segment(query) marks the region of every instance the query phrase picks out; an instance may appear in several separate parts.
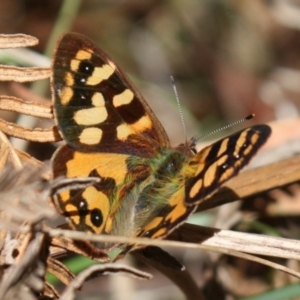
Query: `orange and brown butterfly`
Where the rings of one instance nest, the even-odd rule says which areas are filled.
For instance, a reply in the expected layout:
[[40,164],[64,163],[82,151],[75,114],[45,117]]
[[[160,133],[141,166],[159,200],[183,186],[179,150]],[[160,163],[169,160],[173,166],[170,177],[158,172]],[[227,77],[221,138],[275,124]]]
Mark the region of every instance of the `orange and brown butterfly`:
[[[84,232],[135,237],[163,238],[186,220],[198,204],[220,188],[222,184],[237,174],[249,161],[270,136],[271,130],[267,125],[258,125],[243,130],[218,141],[196,153],[193,141],[177,148],[171,148],[167,134],[159,121],[147,103],[120,68],[100,48],[87,38],[77,33],[67,33],[60,38],[53,59],[52,89],[54,100],[54,111],[56,122],[60,132],[66,143],[57,150],[52,161],[54,177],[64,176],[68,178],[89,177],[101,177],[100,182],[84,188],[67,190],[55,196],[54,202],[60,212],[67,217],[72,228]],[[108,250],[113,245],[93,244],[94,247]]]

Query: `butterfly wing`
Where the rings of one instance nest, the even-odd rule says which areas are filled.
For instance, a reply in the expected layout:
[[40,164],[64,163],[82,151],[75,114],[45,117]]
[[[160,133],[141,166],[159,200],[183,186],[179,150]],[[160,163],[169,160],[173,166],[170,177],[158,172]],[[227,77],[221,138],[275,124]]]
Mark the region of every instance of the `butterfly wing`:
[[169,147],[169,142],[166,132],[146,102],[133,86],[131,82],[100,48],[87,38],[77,33],[67,33],[61,37],[54,55],[52,66],[53,73],[52,78],[52,92],[54,96],[54,112],[58,127],[63,137],[70,146],[81,151],[90,152],[99,152],[133,154],[150,158],[160,147]]
[[188,165],[188,171],[194,170],[191,177],[187,179],[185,200],[186,206],[198,204],[217,190],[227,181],[231,178],[237,175],[242,168],[249,163],[249,162],[259,149],[267,140],[271,133],[271,128],[266,125],[256,125],[235,133],[208,146],[203,149],[192,158]]

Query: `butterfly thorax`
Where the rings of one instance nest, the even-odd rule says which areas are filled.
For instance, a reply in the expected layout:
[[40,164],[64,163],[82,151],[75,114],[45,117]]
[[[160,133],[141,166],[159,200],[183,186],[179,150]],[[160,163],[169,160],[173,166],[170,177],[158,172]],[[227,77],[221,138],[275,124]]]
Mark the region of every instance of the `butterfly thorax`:
[[156,157],[150,158],[144,158],[136,156],[128,156],[126,162],[128,170],[124,181],[117,189],[117,202],[119,206],[114,216],[114,224],[110,234],[129,236],[134,236],[141,235],[142,230],[155,219],[167,215],[168,211],[172,211],[172,204],[170,201],[174,195],[180,194],[180,198],[184,196],[184,169],[188,158],[183,154],[176,150],[168,149],[163,149],[157,153]]

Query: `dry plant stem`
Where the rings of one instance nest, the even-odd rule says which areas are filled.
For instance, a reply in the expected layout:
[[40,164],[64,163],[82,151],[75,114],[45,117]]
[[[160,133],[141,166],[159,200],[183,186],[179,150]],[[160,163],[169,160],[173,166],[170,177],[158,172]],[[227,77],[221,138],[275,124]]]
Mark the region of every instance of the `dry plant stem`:
[[61,236],[57,236],[59,237],[53,237],[51,241],[50,253],[54,256],[52,257],[58,257],[62,256],[68,251],[88,257],[92,259],[101,263],[108,262],[110,261],[109,257],[100,249],[94,249],[94,250],[84,244],[83,244],[79,242],[74,242],[74,239],[71,239],[67,237]]
[[24,47],[33,46],[38,44],[38,39],[32,36],[23,34],[15,34],[9,35],[11,34],[5,35],[7,34],[1,34],[0,37],[0,48],[2,49],[11,48]]
[[0,65],[0,81],[7,81],[26,82],[30,82],[49,78],[51,74],[51,70],[48,68],[33,68],[35,67],[30,68],[14,67],[10,66]]
[[[10,136],[23,139],[28,141],[47,142],[52,142],[61,140],[60,135],[56,126],[48,129],[32,129],[17,125],[0,119],[0,130]],[[37,117],[53,118],[52,110],[51,105],[40,102],[26,102],[20,99],[14,97],[2,96],[0,99],[0,109],[9,110]]]
[[[57,229],[46,230],[51,237],[64,236],[71,239],[98,242],[115,242],[140,245],[153,245],[161,247],[168,246],[182,248],[201,249],[235,256],[258,262],[285,272],[294,276],[300,278],[300,273],[296,272],[278,264],[271,263],[270,261],[262,259],[243,253],[232,250],[233,249],[237,249],[238,246],[246,252],[249,252],[262,255],[286,258],[294,258],[300,261],[300,241],[288,239],[251,234],[241,233],[237,234],[238,238],[235,239],[236,233],[237,232],[225,231],[225,238],[222,234],[223,230],[212,229],[206,237],[196,237],[193,243],[178,242],[182,238],[182,234],[176,237],[176,241],[156,240],[144,238],[131,238],[120,236],[96,235],[87,235],[83,232]],[[204,227],[199,227],[194,231],[196,231]],[[254,244],[256,248],[248,246]],[[173,238],[175,233],[171,234]]]
[[132,253],[138,260],[154,268],[163,274],[173,282],[174,282],[177,287],[181,289],[185,296],[187,300],[200,299],[198,300],[205,299],[201,291],[190,274],[187,270],[177,270],[173,268],[166,266],[159,261],[158,260],[149,258],[143,255],[143,250],[139,250]]
[[[43,284],[41,280],[44,274],[40,274],[40,278],[34,273],[35,269],[42,268],[42,270],[37,270],[38,273],[42,272],[45,273],[45,266],[41,266],[38,262],[43,260],[44,252],[42,248],[44,237],[44,233],[37,233],[35,238],[29,245],[22,259],[19,263],[12,266],[8,269],[6,274],[1,283],[0,288],[0,299],[6,300],[15,299],[21,299],[16,296],[24,291],[24,286],[30,284],[29,288],[34,285],[39,290],[35,290],[35,292],[39,291],[40,293],[42,290]],[[27,293],[29,293],[31,289],[27,289]],[[25,297],[22,299],[26,299],[26,295],[22,295]]]
[[60,135],[56,126],[46,129],[34,128],[36,129],[26,128],[22,126],[19,126],[13,123],[7,122],[3,120],[0,119],[0,131],[1,131],[10,136],[20,138],[28,141],[45,142],[54,142],[61,141],[62,139]]
[[52,300],[60,299],[60,295],[54,287],[54,286],[50,284],[47,282],[45,282],[44,290],[43,295],[43,296],[47,297],[45,296],[49,297],[45,299],[49,299],[48,298]]
[[292,183],[300,180],[300,155],[298,155],[281,161],[243,172],[223,186],[216,194],[202,202],[198,207],[196,211],[203,211],[240,199],[247,197]]
[[[26,234],[19,233],[17,234],[16,235],[15,239],[18,240],[18,245],[17,249],[19,254],[18,255],[15,259],[15,263],[20,263],[21,259],[22,260],[25,253],[28,248],[28,247],[31,242],[35,237],[35,233],[31,232],[30,232]],[[22,227],[28,224],[25,222],[24,221],[22,225],[21,223],[21,227]]]
[[51,105],[43,102],[32,102],[22,100],[22,99],[10,96],[4,96],[0,95],[0,110],[12,111],[23,114],[44,118],[49,118],[49,119],[53,118],[52,110]]
[[47,270],[56,277],[63,283],[68,286],[75,277],[73,274],[64,264],[57,260],[50,257],[48,257],[47,262]]

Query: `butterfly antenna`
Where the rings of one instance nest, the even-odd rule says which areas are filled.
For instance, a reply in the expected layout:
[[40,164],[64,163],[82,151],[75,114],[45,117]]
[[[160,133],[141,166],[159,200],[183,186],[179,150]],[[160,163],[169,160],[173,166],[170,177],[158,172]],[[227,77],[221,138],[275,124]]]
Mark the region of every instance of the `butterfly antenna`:
[[255,117],[255,114],[251,114],[246,117],[231,123],[225,126],[212,131],[199,137],[195,138],[195,142],[197,142],[199,140],[214,134],[229,128],[234,126],[238,124],[251,119]]
[[186,145],[187,143],[187,133],[186,126],[184,120],[182,109],[180,102],[176,85],[175,78],[172,76],[170,76],[171,83],[175,94],[175,96],[177,103],[181,120],[184,132],[184,134]]

